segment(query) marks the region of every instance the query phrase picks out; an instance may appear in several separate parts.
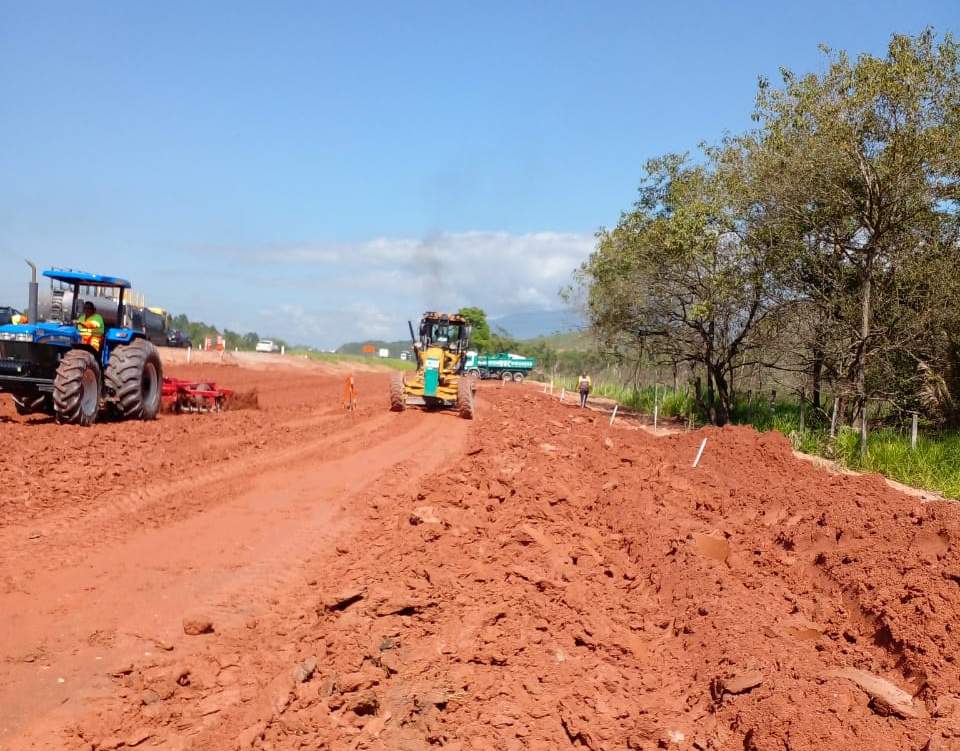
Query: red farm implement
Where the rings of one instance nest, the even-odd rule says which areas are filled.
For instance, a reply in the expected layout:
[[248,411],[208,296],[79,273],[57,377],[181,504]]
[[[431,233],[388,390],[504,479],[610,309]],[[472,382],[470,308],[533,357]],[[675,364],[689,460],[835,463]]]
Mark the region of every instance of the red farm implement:
[[188,381],[174,378],[165,378],[163,380],[162,397],[164,402],[175,412],[201,412],[220,411],[223,407],[225,399],[234,394],[233,390],[217,387],[215,383],[209,382]]

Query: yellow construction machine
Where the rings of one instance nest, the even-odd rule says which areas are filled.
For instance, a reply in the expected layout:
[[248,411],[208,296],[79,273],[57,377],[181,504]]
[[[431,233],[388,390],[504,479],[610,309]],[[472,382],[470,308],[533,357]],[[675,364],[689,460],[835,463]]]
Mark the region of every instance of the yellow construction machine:
[[391,410],[402,411],[409,405],[423,407],[427,409],[455,408],[464,419],[474,419],[474,379],[464,373],[471,330],[469,322],[460,315],[434,312],[426,312],[420,321],[419,338],[415,335],[412,323],[408,321],[417,371],[404,378],[402,373],[396,373],[391,383]]

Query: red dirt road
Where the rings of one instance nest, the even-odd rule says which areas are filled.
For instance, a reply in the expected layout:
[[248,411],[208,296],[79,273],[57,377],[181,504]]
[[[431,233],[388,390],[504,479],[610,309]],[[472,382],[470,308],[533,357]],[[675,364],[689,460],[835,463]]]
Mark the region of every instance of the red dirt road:
[[[298,371],[261,374],[225,369],[215,379],[243,388],[259,384],[262,410],[164,419],[149,425],[104,425],[89,431],[14,423],[2,427],[23,450],[22,459],[0,465],[4,634],[0,679],[0,748],[333,749],[727,749],[739,751],[950,749],[960,740],[960,675],[956,621],[960,606],[960,509],[950,502],[926,503],[890,489],[880,478],[831,475],[792,456],[785,438],[737,427],[657,438],[514,385],[481,384],[477,420],[469,424],[448,414],[386,412],[386,376],[360,376],[360,414],[347,417],[336,408],[340,378]],[[100,461],[63,467],[89,439],[110,458],[123,446],[127,456],[98,478]],[[191,613],[211,619],[214,633],[186,637],[180,621]],[[702,437],[709,439],[699,468],[690,466]]]

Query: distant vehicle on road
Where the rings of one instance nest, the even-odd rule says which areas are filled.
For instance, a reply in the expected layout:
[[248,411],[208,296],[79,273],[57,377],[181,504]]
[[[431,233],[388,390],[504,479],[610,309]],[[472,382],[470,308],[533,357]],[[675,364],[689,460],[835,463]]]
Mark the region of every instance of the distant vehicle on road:
[[166,345],[170,347],[183,348],[189,348],[193,347],[191,338],[186,334],[180,330],[173,330],[168,333]]
[[0,325],[6,325],[12,323],[12,316],[21,312],[9,306],[0,306]]
[[128,306],[127,311],[133,328],[143,330],[147,339],[156,346],[165,346],[168,342],[168,328],[169,318],[162,309],[133,306]]
[[262,339],[257,342],[255,349],[258,352],[265,352],[270,353],[275,352],[279,352],[280,350],[279,346],[272,340],[266,339]]

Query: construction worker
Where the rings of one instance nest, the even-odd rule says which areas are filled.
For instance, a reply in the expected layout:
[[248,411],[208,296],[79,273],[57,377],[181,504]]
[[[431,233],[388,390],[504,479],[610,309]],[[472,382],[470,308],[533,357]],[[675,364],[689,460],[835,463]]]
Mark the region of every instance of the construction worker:
[[16,325],[20,325],[25,324],[29,322],[27,315],[23,313],[14,313],[11,317],[11,324]]
[[578,380],[578,387],[580,398],[580,407],[582,408],[586,406],[588,396],[592,386],[590,377],[586,373],[581,373]]
[[76,323],[81,336],[81,342],[90,346],[95,350],[99,351],[105,331],[105,325],[102,316],[96,312],[95,305],[89,301],[85,301],[83,308],[83,313]]
[[349,411],[354,411],[357,407],[357,390],[355,386],[354,377],[352,373],[346,377],[344,385],[344,391],[342,405]]

